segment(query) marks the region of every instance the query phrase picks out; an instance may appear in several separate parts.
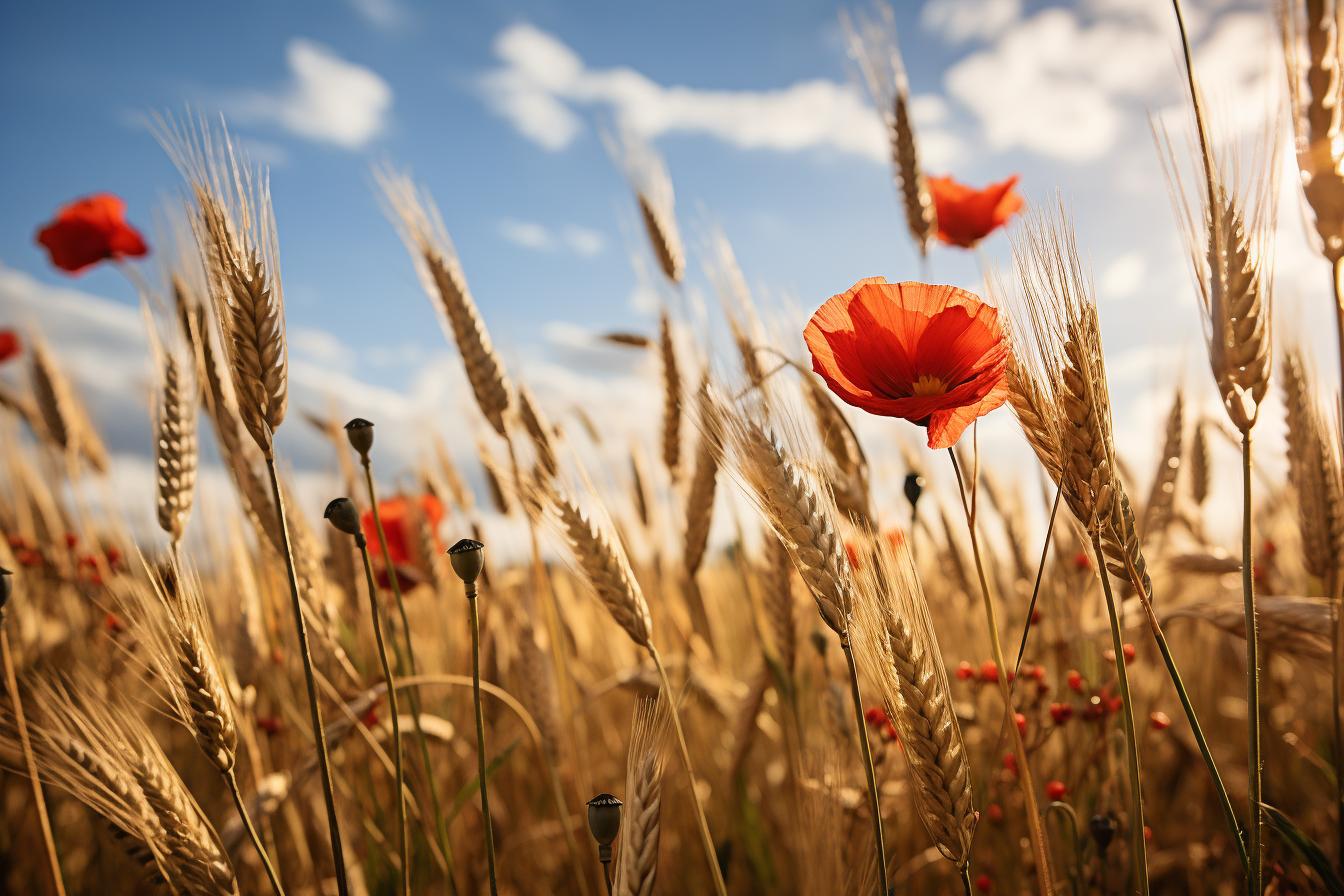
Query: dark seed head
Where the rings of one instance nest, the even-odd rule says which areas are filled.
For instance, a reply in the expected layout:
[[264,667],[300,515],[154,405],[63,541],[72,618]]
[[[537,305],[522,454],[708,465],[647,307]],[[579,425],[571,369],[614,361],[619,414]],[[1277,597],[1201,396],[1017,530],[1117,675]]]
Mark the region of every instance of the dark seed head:
[[904,493],[912,508],[915,508],[925,485],[925,480],[916,473],[912,472],[905,477],[904,484]]
[[465,583],[470,584],[474,583],[481,573],[483,566],[483,543],[469,539],[462,539],[447,550],[454,571]]
[[333,500],[328,505],[324,513],[325,518],[329,520],[334,527],[343,532],[352,536],[359,535],[361,531],[359,515],[354,503],[346,497],[341,497]]
[[1104,852],[1108,847],[1114,836],[1116,829],[1116,822],[1108,816],[1099,814],[1092,817],[1089,824],[1091,834],[1100,849]]
[[588,819],[591,832],[595,839],[601,846],[610,847],[617,835],[620,826],[622,801],[610,793],[601,793],[588,802]]
[[354,418],[344,426],[350,443],[360,455],[362,459],[367,457],[373,443],[373,423],[363,418]]

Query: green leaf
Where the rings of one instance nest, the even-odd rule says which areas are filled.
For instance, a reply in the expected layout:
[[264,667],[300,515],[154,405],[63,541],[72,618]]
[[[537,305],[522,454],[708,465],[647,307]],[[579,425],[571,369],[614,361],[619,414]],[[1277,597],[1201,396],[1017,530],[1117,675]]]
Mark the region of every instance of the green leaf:
[[[479,775],[476,775],[462,787],[455,798],[453,808],[449,811],[446,821],[449,826],[464,807],[477,793],[480,787]],[[502,751],[489,762],[486,769],[486,778],[487,784],[507,761],[522,741],[521,734]]]
[[1265,803],[1260,803],[1275,829],[1300,860],[1310,866],[1321,880],[1330,896],[1344,896],[1344,883],[1333,869],[1321,848],[1286,816],[1279,810]]

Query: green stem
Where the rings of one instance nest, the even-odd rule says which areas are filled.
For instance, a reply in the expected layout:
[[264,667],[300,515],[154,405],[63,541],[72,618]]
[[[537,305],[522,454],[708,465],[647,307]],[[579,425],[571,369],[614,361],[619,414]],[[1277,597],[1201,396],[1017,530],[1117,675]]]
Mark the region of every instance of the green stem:
[[1133,885],[1140,894],[1147,896],[1149,889],[1146,861],[1146,846],[1143,827],[1142,794],[1137,736],[1134,721],[1133,708],[1123,647],[1123,640],[1113,594],[1105,564],[1105,558],[1098,528],[1092,532],[1093,545],[1098,564],[1110,622],[1120,695],[1122,699],[1131,795],[1130,822],[1132,845],[1132,867]]
[[[414,726],[420,748],[439,844],[444,857],[450,894],[457,895],[452,854],[444,817],[438,797],[433,768],[420,717],[420,696],[418,687],[407,691]],[[397,576],[391,561],[381,517],[369,458],[366,454],[361,458],[369,500],[382,554],[405,634],[406,657],[412,677],[418,674],[408,620]],[[374,600],[376,591],[371,580],[369,587],[370,600]],[[395,648],[400,669],[400,648]]]
[[265,455],[279,527],[304,671],[328,819],[329,836],[338,891],[338,896],[349,896],[342,841],[336,809],[326,734],[319,703],[307,630],[293,557],[284,504],[273,452],[268,450]]
[[1249,849],[1250,873],[1248,893],[1262,894],[1262,872],[1263,850],[1261,831],[1262,812],[1260,714],[1260,689],[1258,655],[1258,637],[1254,589],[1254,575],[1252,541],[1252,455],[1250,431],[1242,433],[1243,489],[1242,578],[1246,634],[1248,767],[1249,789]]
[[978,542],[975,515],[967,495],[964,479],[954,449],[948,448],[958,483],[960,495],[967,521],[979,583],[987,618],[993,657],[999,671],[998,679],[1002,698],[1005,704],[1005,724],[1014,738],[1014,752],[1018,768],[1018,780],[1024,799],[1031,842],[1036,863],[1037,874],[1043,896],[1054,896],[1055,891],[1041,818],[1032,780],[1027,752],[1019,729],[1015,722],[1011,692],[1007,679],[1007,669],[1000,641],[994,604],[988,586]]
[[361,532],[354,537],[360,550],[368,588],[371,616],[381,664],[386,682],[394,743],[394,755],[398,820],[401,842],[403,896],[410,896],[410,882],[411,864],[406,811],[404,765],[398,702],[392,669],[388,660],[386,645],[383,635],[376,588],[366,539]]
[[869,791],[879,872],[879,896],[886,896],[889,890],[885,842],[878,790],[870,745],[867,733],[856,665],[851,645],[847,639],[842,641],[842,648],[848,663],[852,699],[858,731],[860,747]]
[[696,810],[698,824],[704,850],[718,896],[727,896],[726,887],[719,864],[716,852],[696,787],[694,770],[681,721],[675,693],[672,688],[660,655],[655,647],[650,643],[647,648],[656,666],[660,676],[672,710],[671,714],[678,737],[678,741],[689,782],[692,801]]
[[[1237,819],[1231,803],[1230,797],[1222,780],[1193,706],[1166,639],[1151,605],[1151,595],[1146,592],[1142,581],[1127,555],[1125,561],[1129,578],[1139,597],[1166,666],[1219,797],[1225,818],[1234,837],[1244,874],[1249,874],[1249,862],[1246,850],[1245,835]],[[1121,540],[1116,532],[1117,541]]]
[[279,877],[263,845],[256,829],[245,806],[241,793],[238,786],[234,771],[231,767],[224,774],[238,811],[244,825],[262,861],[273,888],[277,896],[284,896],[284,890]]
[[488,802],[487,768],[480,683],[480,641],[478,612],[476,603],[477,589],[475,582],[467,582],[465,586],[468,600],[472,643],[473,692],[477,738],[479,789],[485,834],[490,892],[492,896],[497,896],[496,863],[492,825]]

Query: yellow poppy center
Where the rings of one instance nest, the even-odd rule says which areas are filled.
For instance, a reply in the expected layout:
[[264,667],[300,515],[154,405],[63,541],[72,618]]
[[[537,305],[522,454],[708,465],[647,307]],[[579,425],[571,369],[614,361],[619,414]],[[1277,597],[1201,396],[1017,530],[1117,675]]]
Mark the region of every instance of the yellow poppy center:
[[937,377],[929,374],[924,374],[915,382],[913,391],[915,396],[924,397],[944,394],[947,390],[947,384]]

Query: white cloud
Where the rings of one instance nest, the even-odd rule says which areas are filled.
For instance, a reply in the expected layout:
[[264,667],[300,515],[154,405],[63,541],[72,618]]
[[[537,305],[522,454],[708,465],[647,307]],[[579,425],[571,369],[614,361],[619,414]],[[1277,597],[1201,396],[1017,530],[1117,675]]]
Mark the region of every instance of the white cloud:
[[971,39],[988,40],[994,38],[1021,16],[1021,0],[930,0],[924,7],[921,14],[921,24],[925,29],[939,34],[950,43],[957,44]]
[[274,92],[256,92],[237,97],[229,105],[233,115],[243,121],[267,121],[278,125],[294,134],[314,141],[331,143],[347,149],[360,149],[383,131],[393,100],[392,88],[372,70],[344,60],[328,47],[297,36],[287,44],[286,58],[293,77],[289,84]]
[[564,225],[556,232],[541,223],[505,218],[498,223],[498,232],[502,238],[517,245],[543,252],[554,253],[566,249],[584,258],[592,258],[602,254],[606,245],[606,239],[601,232],[573,223]]
[[1140,253],[1131,251],[1122,255],[1110,264],[1103,272],[1098,281],[1098,292],[1103,298],[1114,299],[1123,298],[1133,295],[1141,285],[1147,270],[1146,258]]
[[[659,84],[632,68],[588,69],[579,56],[556,38],[528,24],[516,24],[497,35],[494,52],[505,65],[484,75],[481,83],[487,102],[496,113],[509,120],[523,135],[551,151],[565,148],[578,136],[584,125],[572,107],[605,107],[625,126],[647,139],[674,132],[710,135],[740,148],[785,151],[827,149],[885,162],[890,152],[885,131],[873,109],[855,87],[817,78],[777,90],[755,91],[707,90]],[[922,147],[934,168],[949,165],[947,154],[958,148],[949,135],[921,133]]]
[[393,30],[405,24],[409,19],[409,11],[397,0],[347,0],[348,4],[363,18],[378,28],[384,30]]

